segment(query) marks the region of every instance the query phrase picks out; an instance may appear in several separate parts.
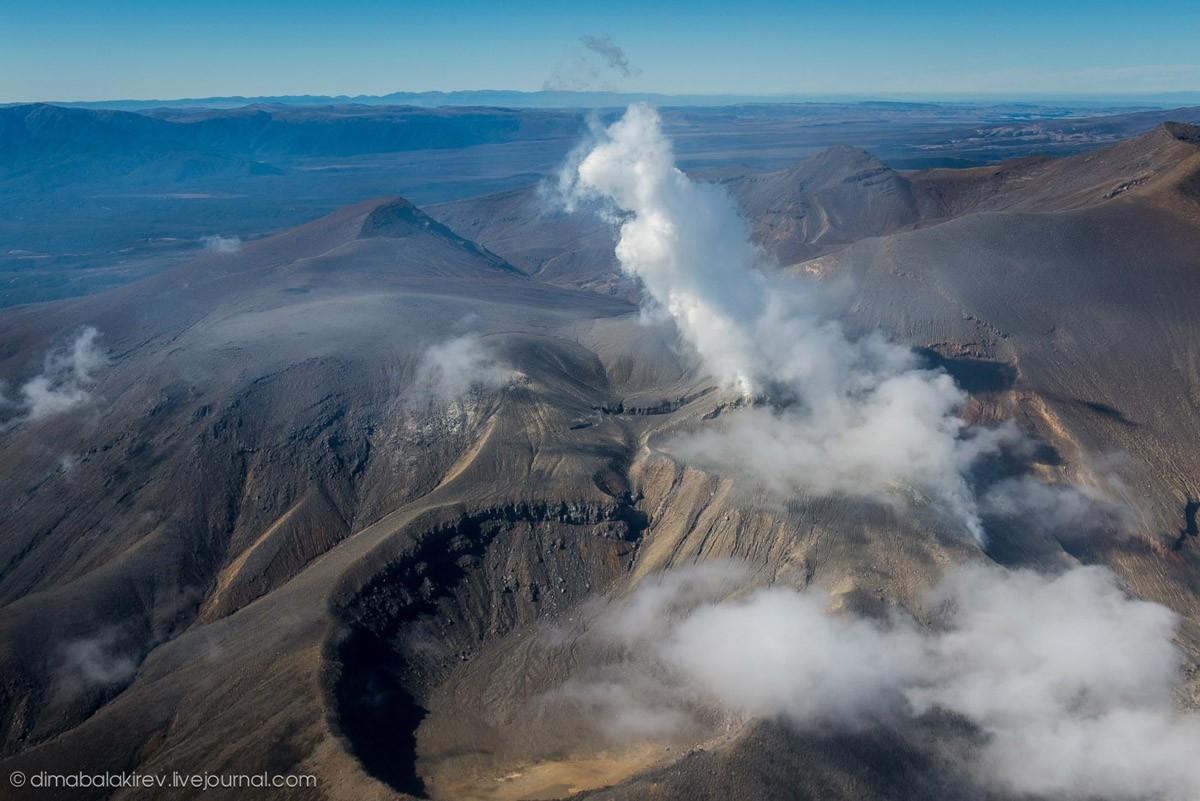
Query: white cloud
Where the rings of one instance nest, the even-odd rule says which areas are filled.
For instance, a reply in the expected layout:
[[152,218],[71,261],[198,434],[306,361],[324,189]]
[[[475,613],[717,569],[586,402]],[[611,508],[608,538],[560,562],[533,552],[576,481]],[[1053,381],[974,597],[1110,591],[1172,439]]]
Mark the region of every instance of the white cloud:
[[956,571],[936,589],[930,600],[950,605],[950,628],[931,637],[929,662],[920,684],[907,693],[916,710],[935,705],[967,716],[989,736],[981,768],[992,781],[1021,792],[1069,797],[1190,799],[1200,797],[1200,766],[1189,754],[1200,739],[1200,717],[1176,712],[1172,690],[1181,676],[1181,656],[1172,641],[1179,618],[1164,606],[1127,598],[1107,569],[1086,566],[1049,579],[1026,571],[973,568]]
[[1124,494],[1128,490],[1114,477],[1103,477],[1107,486],[1079,485],[1050,485],[1026,476],[1006,479],[988,488],[981,499],[981,506],[986,515],[1016,520],[1021,525],[1064,539],[1072,539],[1102,531],[1116,533],[1131,531],[1136,525],[1135,511],[1125,504],[1114,501],[1111,496]]
[[417,366],[412,393],[415,399],[447,402],[460,399],[473,390],[500,388],[520,376],[517,372],[500,364],[478,334],[468,333],[431,345],[423,354]]
[[1187,800],[1200,797],[1200,766],[1192,753],[1200,737],[1200,716],[1177,711],[1172,696],[1181,675],[1181,656],[1171,641],[1179,619],[1163,606],[1127,598],[1107,569],[1080,567],[1052,577],[979,565],[952,570],[926,598],[934,627],[922,627],[906,615],[880,620],[829,613],[830,598],[821,591],[775,587],[737,594],[746,574],[741,567],[712,564],[649,578],[627,599],[611,604],[592,629],[604,651],[624,654],[589,695],[576,683],[572,697],[592,700],[607,732],[662,737],[661,727],[695,725],[697,705],[714,706],[740,718],[781,716],[798,727],[849,727],[920,715],[934,708],[964,716],[985,737],[973,769],[982,783],[1015,792],[1062,798]]
[[91,399],[90,388],[96,380],[96,374],[109,360],[97,343],[100,335],[96,328],[90,326],[83,328],[70,345],[52,350],[44,357],[43,371],[20,386],[15,400],[6,400],[4,405],[14,413],[5,423],[6,427],[27,421],[36,421],[68,412],[87,403]]
[[59,689],[69,695],[74,695],[83,690],[95,687],[106,687],[121,683],[132,677],[138,666],[136,655],[130,651],[130,645],[117,627],[108,627],[93,636],[76,639],[61,645],[56,677]]
[[205,249],[212,252],[223,254],[230,254],[239,252],[242,246],[242,240],[235,236],[227,237],[219,235],[210,235],[202,238],[202,242]]

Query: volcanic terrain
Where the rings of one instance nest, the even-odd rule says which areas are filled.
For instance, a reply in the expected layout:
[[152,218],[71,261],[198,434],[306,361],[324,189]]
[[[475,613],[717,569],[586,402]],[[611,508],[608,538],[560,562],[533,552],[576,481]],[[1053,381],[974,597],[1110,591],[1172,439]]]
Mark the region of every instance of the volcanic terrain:
[[[319,785],[278,797],[317,799],[775,799],[1021,798],[962,769],[981,742],[962,716],[930,713],[898,726],[796,728],[782,718],[740,715],[699,702],[695,724],[616,737],[597,725],[592,697],[573,691],[590,668],[620,656],[618,646],[593,636],[606,599],[628,599],[657,572],[732,561],[746,566],[745,587],[825,587],[835,610],[876,619],[901,611],[928,622],[925,593],[951,565],[981,563],[1049,570],[1088,564],[1110,567],[1127,591],[1181,615],[1176,640],[1186,667],[1177,702],[1186,711],[1200,706],[1200,549],[1195,518],[1200,487],[1200,128],[1171,122],[1105,148],[1062,158],[1027,158],[965,169],[894,170],[864,150],[839,145],[783,170],[722,178],[779,279],[820,284],[829,315],[856,335],[879,329],[952,377],[969,396],[960,414],[972,425],[1012,421],[1036,446],[986,471],[1100,488],[1132,513],[1121,529],[1063,530],[982,512],[989,539],[981,545],[914,489],[908,501],[803,491],[780,500],[730,474],[688,463],[676,443],[755,403],[717,379],[663,318],[639,311],[640,284],[620,269],[611,219],[556,208],[545,184],[420,209],[398,196],[371,200],[226,252],[209,252],[139,281],[83,298],[5,309],[0,316],[0,374],[8,384],[0,429],[0,772],[293,773],[317,774]],[[20,394],[88,329],[95,329],[95,363],[75,380],[69,411],[43,413]],[[28,791],[36,799],[192,797],[147,789]],[[247,798],[243,790],[215,788],[204,799]]]

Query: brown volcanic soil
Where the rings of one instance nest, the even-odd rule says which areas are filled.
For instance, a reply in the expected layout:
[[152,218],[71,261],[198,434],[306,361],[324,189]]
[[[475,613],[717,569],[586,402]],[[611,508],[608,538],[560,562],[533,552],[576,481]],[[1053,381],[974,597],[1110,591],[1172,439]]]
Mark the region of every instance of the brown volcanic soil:
[[785,263],[794,263],[866,237],[882,235],[914,225],[921,217],[912,187],[901,175],[862,149],[840,146],[829,149],[786,170],[730,181],[727,186],[737,199],[747,219],[752,220],[755,238]]
[[[402,200],[375,201],[105,295],[0,315],[0,372],[14,383],[37,371],[47,346],[83,325],[96,325],[112,358],[87,410],[0,434],[0,485],[9,523],[0,546],[0,771],[316,772],[320,786],[287,797],[325,799],[558,797],[576,791],[601,799],[988,798],[952,767],[971,740],[956,721],[924,720],[907,731],[800,735],[774,723],[727,721],[679,741],[615,744],[600,737],[581,709],[543,703],[593,652],[585,642],[590,596],[625,594],[653,570],[731,556],[751,563],[755,582],[830,586],[839,605],[868,612],[919,605],[919,595],[947,564],[989,556],[1011,564],[1110,563],[1135,590],[1188,616],[1180,641],[1195,665],[1200,643],[1196,540],[1186,519],[1200,469],[1191,441],[1200,413],[1200,324],[1195,306],[1200,249],[1195,128],[1169,127],[1087,157],[1005,165],[992,172],[897,174],[853,151],[753,184],[777,247],[824,253],[796,269],[855,282],[844,298],[851,325],[878,326],[937,353],[972,391],[972,417],[1014,416],[1058,452],[1038,468],[1087,479],[1090,456],[1122,448],[1130,458],[1119,468],[1145,506],[1137,538],[1080,542],[999,529],[987,556],[932,516],[851,500],[796,498],[784,507],[757,503],[725,479],[680,466],[656,447],[671,430],[702,423],[725,399],[623,300],[527,277],[555,260],[574,265],[555,279],[579,287],[608,281],[594,228],[572,258],[554,231],[524,247],[489,211],[471,228],[437,223]],[[406,396],[425,347],[471,328],[522,378],[451,404],[413,404]],[[70,682],[70,652],[88,642],[106,681]],[[520,231],[537,227],[529,207],[492,198]],[[204,798],[247,798],[242,790],[212,790]],[[78,458],[69,473],[56,467],[64,453]],[[106,797],[68,790],[62,798]]]
[[1197,126],[1166,123],[1145,134],[1101,150],[1061,159],[1023,159],[991,166],[958,170],[937,169],[914,173],[908,176],[924,218],[941,219],[981,211],[1062,211],[1093,206],[1127,193],[1162,193],[1182,181],[1195,180],[1197,168]]

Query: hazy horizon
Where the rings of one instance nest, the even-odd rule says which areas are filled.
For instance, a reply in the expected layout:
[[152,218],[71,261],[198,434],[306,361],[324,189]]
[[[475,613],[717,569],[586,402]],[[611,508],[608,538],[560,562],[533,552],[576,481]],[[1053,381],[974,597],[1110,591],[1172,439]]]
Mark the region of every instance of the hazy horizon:
[[228,94],[175,96],[116,96],[96,98],[53,97],[14,100],[0,99],[0,106],[38,104],[120,109],[144,108],[159,105],[234,107],[248,104],[279,102],[289,105],[376,103],[433,107],[444,106],[496,105],[517,108],[587,108],[610,102],[612,107],[642,100],[666,106],[713,107],[740,104],[838,104],[879,103],[999,106],[1010,105],[1092,107],[1168,107],[1200,104],[1200,89],[1139,93],[1087,93],[1019,92],[976,93],[878,92],[817,94],[780,92],[770,93],[680,93],[649,90],[639,91],[518,89],[485,87],[438,90],[403,89],[379,93],[340,92],[327,94],[311,92],[272,94],[232,93]]

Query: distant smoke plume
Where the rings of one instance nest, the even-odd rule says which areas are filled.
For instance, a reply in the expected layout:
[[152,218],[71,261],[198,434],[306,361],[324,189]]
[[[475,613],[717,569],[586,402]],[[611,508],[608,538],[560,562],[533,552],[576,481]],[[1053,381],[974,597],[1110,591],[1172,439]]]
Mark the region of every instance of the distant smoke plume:
[[239,252],[243,243],[240,238],[235,236],[231,237],[227,237],[218,235],[204,236],[202,240],[205,249],[212,252],[223,254],[230,254]]
[[543,85],[544,91],[619,91],[620,81],[639,74],[639,70],[633,66],[624,51],[608,35],[600,36],[585,35],[579,38],[579,48],[563,60]]
[[1074,569],[1056,577],[978,566],[954,569],[927,595],[926,604],[935,624],[927,629],[899,613],[884,621],[828,612],[831,598],[821,591],[775,587],[736,595],[748,576],[739,565],[709,564],[650,577],[629,598],[612,604],[597,620],[592,633],[606,653],[616,648],[625,657],[596,680],[574,681],[564,697],[589,707],[613,736],[664,736],[674,727],[696,726],[697,709],[714,706],[737,718],[782,717],[796,726],[850,729],[884,720],[903,721],[936,709],[960,715],[975,725],[984,737],[975,770],[982,782],[1014,792],[1070,798],[1119,799],[1157,798],[1178,801],[1200,797],[1200,766],[1192,752],[1200,737],[1200,716],[1176,711],[1172,693],[1181,676],[1181,658],[1171,639],[1179,619],[1165,607],[1125,597],[1108,571],[1093,567]]
[[622,77],[628,77],[632,74],[630,62],[622,49],[612,41],[611,37],[607,35],[598,37],[589,35],[580,37],[580,43],[588,50],[603,58],[607,66]]
[[767,257],[750,242],[748,227],[729,195],[719,186],[693,182],[676,167],[671,149],[653,109],[639,103],[606,130],[599,130],[594,146],[576,153],[559,180],[568,208],[587,201],[606,203],[621,227],[616,253],[624,272],[641,279],[651,304],[670,317],[716,379],[750,399],[768,399],[769,406],[732,412],[700,433],[679,438],[671,447],[685,461],[741,476],[775,493],[837,493],[894,499],[917,492],[953,514],[981,542],[983,537],[976,501],[965,475],[979,457],[1017,439],[1015,428],[971,429],[955,414],[966,398],[946,373],[921,368],[915,353],[876,334],[852,341],[837,323],[824,318],[818,288],[799,278],[778,278],[776,270],[761,270]]
[[496,357],[485,345],[478,334],[468,333],[430,346],[423,355],[418,365],[414,382],[413,397],[421,401],[447,402],[460,399],[473,390],[500,388],[520,376],[516,371],[500,365]]
[[84,327],[69,346],[52,350],[45,356],[42,372],[21,385],[15,399],[5,399],[0,405],[9,411],[11,416],[2,426],[7,427],[28,421],[35,421],[65,413],[83,405],[90,399],[90,387],[95,381],[95,373],[106,364],[108,359],[97,343],[100,333],[95,327]]

